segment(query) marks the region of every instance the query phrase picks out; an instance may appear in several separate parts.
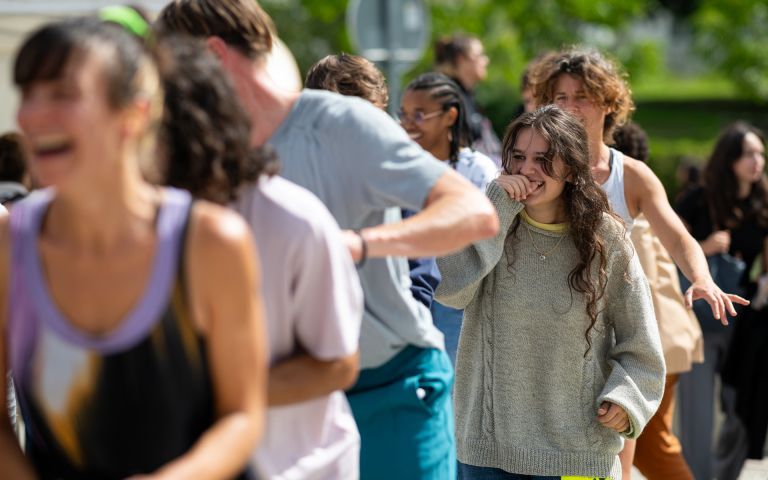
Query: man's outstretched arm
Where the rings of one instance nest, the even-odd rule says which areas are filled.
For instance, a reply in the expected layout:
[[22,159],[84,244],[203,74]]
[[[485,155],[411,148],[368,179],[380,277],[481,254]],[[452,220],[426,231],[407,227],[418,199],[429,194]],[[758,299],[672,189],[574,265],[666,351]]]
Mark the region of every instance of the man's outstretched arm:
[[[474,242],[494,236],[498,231],[498,218],[492,205],[484,194],[453,170],[447,170],[437,181],[427,196],[423,210],[402,222],[380,225],[363,229],[360,233],[367,246],[367,257],[399,256],[412,257],[441,256],[457,251]],[[354,259],[358,262],[362,255],[362,242],[358,236],[347,231],[347,243]]]

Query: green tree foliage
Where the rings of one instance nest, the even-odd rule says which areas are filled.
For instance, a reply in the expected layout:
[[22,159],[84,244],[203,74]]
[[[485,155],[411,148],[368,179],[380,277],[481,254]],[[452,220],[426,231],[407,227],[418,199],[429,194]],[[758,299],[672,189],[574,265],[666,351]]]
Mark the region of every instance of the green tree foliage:
[[292,51],[303,75],[314,62],[327,55],[332,53],[347,52],[353,52],[346,29],[345,17],[347,0],[260,0],[261,4],[274,20],[280,37]]
[[764,1],[726,0],[703,0],[692,18],[696,33],[697,46],[703,57],[708,59],[714,67],[719,69],[747,93],[757,99],[768,100],[768,56],[765,51],[768,44],[768,4]]
[[[583,26],[591,25],[613,29],[621,28],[633,19],[645,14],[649,7],[649,0],[538,0],[428,0],[432,15],[432,38],[458,31],[475,35],[482,39],[493,63],[491,83],[500,78],[507,82],[518,77],[526,60],[545,50],[580,41]],[[351,47],[345,27],[345,12],[348,0],[263,0],[262,3],[277,24],[280,35],[294,53],[303,71],[317,59],[327,54],[342,51],[350,51]],[[431,65],[432,55],[430,50],[420,64],[422,69]]]
[[[519,102],[519,80],[527,62],[541,52],[581,41],[585,28],[608,33],[609,38],[601,45],[629,66],[663,61],[653,45],[646,43],[633,44],[622,42],[620,36],[612,32],[619,31],[634,19],[647,13],[651,0],[513,0],[427,0],[431,10],[432,38],[456,32],[468,33],[480,37],[491,60],[488,79],[479,90],[479,100],[488,107],[488,113],[500,130],[505,125]],[[274,19],[281,37],[285,41],[296,57],[302,72],[318,59],[325,55],[342,51],[351,52],[352,48],[345,26],[346,0],[262,0],[263,5]],[[421,61],[412,69],[406,80],[433,67],[433,53],[429,48]]]

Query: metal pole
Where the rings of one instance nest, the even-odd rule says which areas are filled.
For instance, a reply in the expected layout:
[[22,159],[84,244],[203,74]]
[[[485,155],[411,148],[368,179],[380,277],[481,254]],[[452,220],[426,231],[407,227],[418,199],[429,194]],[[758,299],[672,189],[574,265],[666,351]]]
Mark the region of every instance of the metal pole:
[[398,8],[399,2],[392,0],[380,0],[386,4],[386,22],[385,26],[386,36],[386,42],[388,53],[386,65],[386,74],[389,90],[389,98],[388,111],[393,117],[399,108],[401,84],[400,73],[400,66],[396,51],[397,47],[396,40],[398,16]]

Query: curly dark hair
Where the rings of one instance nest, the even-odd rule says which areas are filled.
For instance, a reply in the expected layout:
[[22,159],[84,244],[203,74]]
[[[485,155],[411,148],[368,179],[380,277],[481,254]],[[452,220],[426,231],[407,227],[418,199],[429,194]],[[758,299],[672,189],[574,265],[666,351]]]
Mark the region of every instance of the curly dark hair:
[[[606,194],[593,180],[589,164],[589,154],[586,131],[581,123],[569,114],[554,105],[548,105],[532,112],[524,113],[510,124],[503,139],[502,150],[502,163],[506,174],[516,173],[513,151],[518,137],[523,130],[531,129],[545,140],[549,147],[542,169],[549,177],[566,179],[562,197],[570,233],[578,253],[579,259],[577,264],[567,277],[572,292],[582,293],[586,299],[586,312],[591,322],[584,335],[588,346],[586,354],[591,348],[590,333],[596,322],[598,314],[598,303],[603,298],[607,284],[606,264],[608,246],[601,234],[606,215],[619,221],[611,211]],[[516,232],[520,224],[519,216],[515,221],[507,237],[505,251],[514,252],[513,246],[517,237]],[[556,158],[561,159],[565,169],[559,176],[555,171],[553,163]],[[511,270],[515,255],[508,255],[508,265]],[[592,267],[597,260],[597,279],[593,277]]]
[[642,162],[647,162],[649,155],[648,137],[644,129],[634,122],[630,121],[615,130],[613,136],[615,144],[614,148],[626,155]]
[[579,78],[583,82],[586,93],[596,103],[610,109],[604,120],[604,142],[611,144],[614,128],[624,125],[635,108],[626,74],[618,64],[596,50],[579,47],[571,47],[560,51],[549,52],[530,64],[529,77],[537,105],[546,105],[554,102],[554,90],[559,76],[565,74]]
[[355,96],[367,100],[379,108],[386,109],[388,102],[388,89],[384,75],[372,62],[363,57],[342,53],[338,55],[329,55],[316,62],[308,71],[305,82],[305,88],[328,90],[348,96]]
[[737,122],[725,128],[719,136],[712,153],[704,169],[703,175],[704,185],[709,203],[716,224],[714,228],[734,228],[744,222],[755,222],[760,226],[764,228],[768,227],[768,179],[765,174],[753,185],[748,197],[749,211],[745,212],[739,207],[738,188],[738,183],[732,167],[742,156],[744,152],[744,137],[750,133],[756,135],[765,147],[766,141],[764,134],[757,128],[745,122]]
[[159,40],[154,49],[165,91],[165,108],[160,135],[160,143],[165,159],[165,184],[188,190],[196,197],[222,204],[235,200],[242,184],[257,180],[261,174],[273,175],[279,168],[276,155],[267,147],[252,149],[250,145],[251,124],[247,115],[238,102],[236,92],[216,58],[206,48],[202,41],[191,37],[167,36]]

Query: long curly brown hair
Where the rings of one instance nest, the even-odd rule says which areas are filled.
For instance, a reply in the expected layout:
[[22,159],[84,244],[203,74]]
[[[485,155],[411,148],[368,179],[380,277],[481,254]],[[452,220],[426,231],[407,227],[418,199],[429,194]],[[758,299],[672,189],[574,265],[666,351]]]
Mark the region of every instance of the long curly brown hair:
[[[517,138],[523,130],[531,129],[545,140],[549,146],[542,169],[549,177],[564,179],[566,183],[561,195],[569,227],[569,232],[578,252],[578,263],[568,275],[568,282],[571,290],[584,295],[586,300],[586,310],[590,323],[585,333],[588,348],[585,354],[591,349],[590,333],[596,322],[598,314],[598,304],[604,295],[607,283],[606,265],[607,261],[607,245],[601,234],[606,215],[616,218],[611,212],[606,194],[593,180],[589,164],[589,154],[586,131],[580,122],[564,111],[553,105],[547,105],[533,112],[521,114],[508,128],[503,140],[502,151],[503,168],[508,175],[516,172],[513,151]],[[505,250],[508,254],[508,265],[511,270],[514,261],[513,248],[520,221],[518,216],[506,240],[507,244]],[[554,160],[560,158],[564,166],[563,172],[555,172]],[[597,274],[595,279],[593,267]]]
[[529,66],[529,79],[538,105],[546,105],[554,102],[554,89],[560,75],[567,74],[582,80],[586,93],[594,102],[610,110],[604,121],[604,140],[608,145],[612,143],[614,129],[626,123],[630,115],[635,109],[626,73],[622,70],[619,64],[595,50],[575,46],[559,51],[548,52]]

